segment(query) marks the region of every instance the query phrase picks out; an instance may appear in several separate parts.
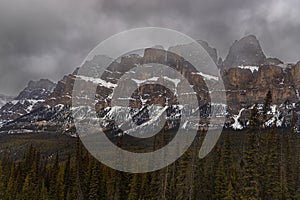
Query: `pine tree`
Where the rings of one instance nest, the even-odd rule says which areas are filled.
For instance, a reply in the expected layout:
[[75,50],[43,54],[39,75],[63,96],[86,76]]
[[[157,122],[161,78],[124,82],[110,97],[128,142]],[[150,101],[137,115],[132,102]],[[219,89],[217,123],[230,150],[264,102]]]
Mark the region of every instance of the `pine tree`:
[[227,186],[227,179],[226,175],[224,171],[224,165],[222,161],[219,164],[219,166],[216,172],[215,192],[215,199],[224,199],[226,196],[228,184]]
[[248,140],[246,149],[244,153],[243,159],[244,165],[242,169],[243,170],[242,175],[242,192],[241,199],[250,199],[248,200],[260,199],[260,194],[259,187],[260,189],[259,178],[258,163],[257,158],[259,158],[258,149],[259,149],[258,144],[258,138],[256,133],[251,132],[249,133],[248,134]]
[[47,186],[46,188],[45,183],[43,180],[42,185],[42,187],[40,193],[40,198],[44,200],[48,200],[49,199],[48,195]]
[[280,148],[279,143],[280,145],[278,133],[276,135],[273,128],[267,135],[265,145],[267,150],[265,152],[264,158],[265,156],[264,162],[263,175],[261,178],[264,184],[263,185],[263,198],[270,199],[279,199],[281,196],[280,191],[281,193],[280,174],[280,158],[279,154]]
[[141,184],[140,193],[141,199],[150,199],[146,197],[149,197],[150,189],[150,184],[151,182],[150,177],[148,173],[145,173],[141,175],[142,177],[141,176],[142,181],[141,179]]
[[59,170],[57,174],[56,181],[56,186],[55,184],[56,192],[56,198],[59,199],[64,199],[65,194],[65,190],[64,186],[65,188],[64,179],[64,169],[63,167],[59,167]]
[[32,172],[28,173],[25,179],[25,180],[22,190],[22,199],[26,200],[30,200],[35,199],[35,194],[36,196],[34,189],[34,184],[32,184],[33,180],[33,172],[31,171]]
[[57,185],[59,169],[59,158],[58,154],[56,154],[55,161],[53,165],[50,169],[49,176],[49,195],[50,199],[57,200],[59,196],[58,185]]
[[297,168],[298,164],[297,159],[293,158],[297,155],[297,150],[295,147],[298,145],[294,142],[298,140],[297,139],[296,135],[293,131],[293,128],[290,133],[286,134],[282,134],[286,139],[286,148],[285,155],[286,153],[285,172],[285,176],[286,180],[285,181],[288,192],[291,198],[297,199],[293,197],[295,197],[297,187],[296,183],[297,179],[296,173],[297,175]]
[[135,200],[139,199],[139,192],[140,186],[139,184],[140,182],[138,174],[134,174],[130,184],[130,191],[128,196],[128,200]]
[[15,164],[12,164],[11,167],[8,181],[6,189],[6,195],[9,200],[14,200],[16,196],[16,194],[17,184],[15,174]]
[[267,119],[267,115],[268,113],[271,109],[272,98],[272,94],[270,90],[269,90],[266,95],[263,106],[262,120],[263,124],[265,123]]
[[100,191],[101,193],[100,186],[99,174],[100,175],[99,167],[94,159],[92,160],[91,169],[91,173],[89,189],[88,198],[89,200],[93,200],[100,199]]
[[249,121],[250,129],[254,130],[253,131],[259,128],[260,127],[259,112],[257,108],[255,107],[251,109],[250,118],[249,116]]
[[231,200],[236,199],[235,191],[231,182],[231,180],[228,184],[226,193],[223,199],[226,200]]
[[71,161],[71,157],[69,154],[68,157],[67,161],[65,165],[64,172],[64,199],[67,199],[67,196],[70,192],[72,184],[71,181],[71,167],[70,169]]
[[6,190],[5,185],[5,181],[4,183],[5,179],[5,175],[3,173],[2,165],[0,165],[0,200],[4,199],[5,195],[5,188]]
[[300,152],[299,154],[298,152],[296,157],[297,157],[296,161],[297,159],[296,164],[297,162],[296,167],[296,173],[294,173],[295,179],[295,186],[296,184],[294,199],[300,199],[300,186],[299,188],[300,182]]

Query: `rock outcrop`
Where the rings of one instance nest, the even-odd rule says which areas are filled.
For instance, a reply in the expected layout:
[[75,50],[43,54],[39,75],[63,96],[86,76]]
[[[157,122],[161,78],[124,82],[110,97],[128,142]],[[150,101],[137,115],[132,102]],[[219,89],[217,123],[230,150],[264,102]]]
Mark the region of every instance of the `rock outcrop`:
[[[76,69],[73,73],[65,76],[55,86],[44,79],[40,83],[30,82],[27,88],[19,94],[16,100],[24,100],[23,106],[28,107],[25,99],[30,98],[35,100],[44,99],[38,104],[31,105],[30,110],[22,111],[16,110],[9,104],[0,110],[1,118],[4,113],[13,113],[5,119],[13,120],[3,125],[2,130],[19,129],[23,127],[30,129],[43,121],[43,130],[47,130],[74,131],[74,126],[72,117],[72,92],[75,80],[79,81],[87,93],[90,87],[84,87],[87,84],[97,84],[96,95],[88,101],[95,101],[95,109],[100,112],[102,117],[107,116],[111,121],[113,117],[125,115],[126,110],[119,108],[115,110],[110,108],[111,95],[120,77],[137,66],[149,63],[159,63],[169,66],[183,75],[189,82],[199,102],[199,106],[204,124],[209,116],[210,102],[209,92],[206,83],[210,82],[215,83],[222,77],[225,86],[227,101],[227,108],[220,104],[220,112],[227,113],[228,125],[243,123],[235,127],[245,127],[250,114],[250,109],[256,106],[261,109],[268,91],[272,93],[272,111],[268,125],[280,121],[281,125],[290,125],[291,113],[295,112],[300,117],[300,110],[297,106],[300,101],[299,93],[300,87],[300,62],[294,65],[289,65],[285,68],[277,66],[283,62],[275,58],[266,58],[255,36],[250,35],[233,44],[226,59],[223,63],[224,67],[221,71],[221,77],[215,77],[204,72],[198,73],[191,63],[181,57],[181,53],[185,53],[185,45],[171,47],[172,53],[161,48],[152,48],[146,49],[143,56],[135,55],[127,55],[115,61],[105,56],[96,56],[91,60],[86,62],[82,67],[86,73],[78,75],[80,69]],[[177,90],[166,90],[160,85],[141,85],[130,97],[130,104],[136,116],[143,116],[142,120],[136,119],[138,122],[150,120],[144,117],[150,115],[144,112],[153,109],[152,105],[167,106],[168,118],[172,121],[177,120],[180,113],[180,107],[174,94]],[[218,57],[216,50],[210,47],[207,43],[202,41],[201,43],[211,56],[215,63]],[[139,75],[135,81],[131,80],[130,84],[138,85],[150,78],[145,73]],[[181,82],[173,77],[161,77],[156,80],[164,81],[180,86]],[[98,66],[106,65],[111,63],[100,78],[99,75]],[[127,85],[119,85],[122,91],[129,92]],[[169,126],[175,127],[170,121]],[[196,59],[196,54],[190,57]],[[111,128],[115,125],[108,123]],[[99,77],[96,80],[90,77]],[[152,100],[150,94],[154,94]]]
[[43,102],[47,99],[48,99],[56,85],[56,84],[47,79],[40,79],[42,80],[34,81],[30,81],[25,89],[21,91],[17,97],[10,101],[0,108],[0,121],[3,122],[13,120],[18,118],[19,117],[29,113],[35,109],[42,105]]
[[264,53],[258,40],[254,35],[248,35],[237,41],[235,41],[231,47],[227,56],[223,63],[223,67],[227,69],[232,67],[245,66],[253,66],[272,65],[277,65],[282,64],[284,63],[277,58],[267,58]]
[[202,46],[208,53],[209,55],[216,64],[218,64],[218,54],[216,48],[211,47],[208,43],[208,42],[202,40],[198,40],[198,41]]
[[266,58],[265,54],[264,54],[259,42],[255,36],[254,35],[250,35],[243,38],[238,41],[235,41],[231,47],[227,56],[224,62],[224,67],[227,68],[235,67],[244,65],[247,66],[259,66],[264,64],[266,60]]

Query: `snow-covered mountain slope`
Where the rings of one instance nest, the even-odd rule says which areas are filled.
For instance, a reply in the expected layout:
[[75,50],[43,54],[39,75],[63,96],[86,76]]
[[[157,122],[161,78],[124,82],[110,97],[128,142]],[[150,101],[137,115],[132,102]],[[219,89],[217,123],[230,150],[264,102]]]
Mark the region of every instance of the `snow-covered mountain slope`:
[[278,105],[274,104],[270,105],[270,110],[266,113],[266,117],[267,118],[263,119],[263,109],[264,105],[262,104],[255,104],[249,107],[240,109],[237,115],[233,115],[232,122],[234,123],[231,123],[227,124],[227,127],[231,127],[235,130],[241,130],[250,127],[250,120],[251,110],[253,109],[257,109],[258,113],[257,121],[258,120],[260,120],[262,124],[258,125],[265,128],[269,128],[274,126],[277,127],[294,127],[296,131],[299,131],[300,118],[297,116],[299,116],[300,108],[300,102],[296,103],[293,103],[289,101],[287,101],[282,104]]
[[[106,103],[111,101],[112,94],[117,85],[116,83],[121,76],[137,66],[141,62],[147,62],[143,57],[133,56],[128,56],[112,64],[106,71],[104,76],[97,78],[93,78],[97,72],[99,56],[97,56],[92,60],[85,63],[83,67],[88,68],[93,76],[89,76],[89,74],[80,75],[76,76],[77,70],[72,74],[66,76],[60,81],[59,81],[51,94],[38,104],[36,97],[35,101],[22,98],[17,99],[6,106],[8,113],[16,114],[12,108],[17,105],[19,111],[22,107],[23,112],[12,120],[3,125],[2,130],[12,130],[23,129],[24,127],[38,130],[47,127],[47,130],[53,130],[57,128],[61,131],[68,131],[74,127],[71,112],[76,112],[81,113],[80,108],[73,107],[71,111],[71,98],[78,98],[76,97],[71,97],[75,79],[81,84],[94,84],[98,85],[95,97],[95,106],[100,118],[104,119],[102,128],[107,129],[114,129],[121,128],[108,122],[121,117],[118,121],[125,119],[130,118],[132,122],[127,123],[128,128],[132,130],[143,124],[151,127],[158,123],[161,115],[167,113],[166,117],[168,128],[174,128],[176,125],[175,121],[180,117],[180,113],[184,105],[179,105],[176,99],[178,95],[185,95],[187,102],[189,97],[184,90],[178,94],[177,89],[181,83],[180,79],[165,75],[158,78],[147,78],[144,73],[135,78],[130,79],[131,83],[136,85],[143,93],[136,91],[132,94],[130,102],[131,107],[130,112],[131,117],[128,117],[128,108],[117,107],[112,107]],[[201,100],[200,105],[207,110],[207,99],[206,99],[208,91],[204,83],[204,78],[208,81],[217,81],[218,77],[202,73],[198,74],[191,72],[187,72],[190,80],[191,87],[196,91],[192,95],[197,96]],[[143,85],[142,83],[157,81],[158,79],[175,87],[171,90],[166,90],[163,86],[147,84]],[[122,88],[123,84],[119,85],[121,90],[126,92],[127,88]],[[90,87],[85,87],[86,91]],[[24,95],[27,97],[31,95]]]
[[55,86],[56,85],[52,82],[46,79],[42,79],[38,81],[30,81],[25,89],[21,91],[19,95],[15,98],[12,100],[8,102],[0,108],[0,120],[2,123],[16,119],[19,117],[29,113],[39,106],[49,97],[53,90]]
[[[77,75],[78,69],[72,74],[64,76],[54,87],[45,88],[46,94],[36,98],[35,96],[44,90],[27,90],[21,94],[13,101],[5,105],[0,111],[0,116],[6,118],[8,122],[3,125],[1,130],[9,131],[13,130],[17,131],[23,129],[37,131],[58,131],[72,135],[76,135],[72,111],[82,117],[95,109],[99,117],[91,120],[100,121],[102,130],[113,130],[117,136],[119,129],[125,129],[128,135],[145,126],[156,128],[163,117],[166,121],[166,127],[170,129],[178,127],[184,109],[186,109],[186,105],[180,105],[177,100],[178,95],[186,95],[186,102],[191,102],[189,98],[194,94],[199,102],[198,107],[200,115],[188,121],[181,122],[182,127],[186,129],[204,129],[211,125],[209,121],[211,114],[210,94],[206,85],[207,81],[213,84],[218,82],[222,78],[210,74],[209,70],[201,72],[194,72],[191,65],[177,56],[160,49],[146,49],[143,56],[135,55],[125,56],[112,63],[100,78],[98,66],[111,61],[107,56],[96,56],[91,61],[87,61],[82,67],[86,69],[86,73]],[[300,62],[294,65],[289,65],[284,68],[274,65],[263,65],[265,55],[260,55],[261,59],[259,64],[251,63],[252,58],[246,62],[234,61],[234,56],[228,60],[239,65],[220,70],[225,87],[227,105],[221,102],[213,105],[216,109],[215,117],[226,115],[225,127],[239,130],[249,127],[250,110],[256,108],[261,113],[267,92],[271,90],[272,96],[271,109],[264,120],[263,127],[280,126],[300,126],[300,99],[299,95],[300,85]],[[181,80],[175,77],[166,75],[150,77],[146,73],[131,79],[129,83],[141,88],[127,98],[122,100],[129,102],[130,108],[122,106],[111,106],[111,99],[117,86],[126,93],[130,92],[126,86],[117,84],[119,79],[134,68],[152,62],[164,64],[182,72],[188,80],[194,92],[178,91],[178,87],[182,84]],[[91,100],[86,96],[80,97],[95,103],[94,107],[72,107],[72,99],[79,97],[72,97],[72,91],[76,79],[81,85],[96,84],[98,89]],[[154,82],[161,81],[171,85],[174,89],[169,90],[157,85],[145,84]],[[260,52],[261,50],[256,43],[254,50]],[[212,92],[219,93],[218,86],[216,83],[216,87]],[[85,91],[89,93],[94,91],[89,91],[89,87],[84,87]],[[183,46],[173,48],[180,50]]]

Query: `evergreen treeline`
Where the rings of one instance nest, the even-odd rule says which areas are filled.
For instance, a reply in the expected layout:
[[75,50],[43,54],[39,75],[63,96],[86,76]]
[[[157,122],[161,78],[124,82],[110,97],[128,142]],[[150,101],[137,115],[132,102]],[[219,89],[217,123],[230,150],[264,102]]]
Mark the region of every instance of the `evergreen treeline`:
[[[51,159],[41,157],[41,154],[31,145],[24,154],[23,160],[14,161],[7,155],[2,159],[0,167],[0,200],[32,199],[106,199],[110,200],[124,199],[128,200],[151,199],[225,199],[229,200],[234,199],[300,199],[300,163],[299,138],[295,133],[282,134],[271,131],[259,134],[255,132],[241,133],[226,133],[214,151],[205,159],[199,161],[197,149],[192,146],[187,153],[173,164],[158,171],[142,174],[134,174],[119,172],[102,165],[89,154],[78,141],[76,155],[70,156],[66,161],[61,161],[58,154]],[[233,134],[244,134],[246,138],[238,148],[232,141]]]
[[213,151],[204,159],[200,160],[198,154],[200,138],[196,139],[188,151],[177,161],[161,170],[149,173],[139,174],[132,174],[117,171],[103,165],[93,158],[83,147],[79,140],[76,145],[76,154],[62,160],[59,154],[55,155],[51,158],[41,156],[40,152],[32,146],[28,147],[22,159],[15,161],[7,153],[1,161],[0,170],[0,200],[7,200],[26,199],[33,200],[48,199],[52,200],[67,199],[65,200],[84,199],[93,200],[97,199],[118,200],[146,200],[169,199],[188,200],[192,199],[199,200],[221,199],[226,200],[240,199],[249,200],[259,199],[266,200],[277,200],[300,199],[300,137],[292,131],[285,131],[274,127],[267,130],[262,128],[262,124],[267,118],[271,98],[269,94],[266,99],[263,112],[259,113],[257,109],[253,108],[250,119],[250,129],[246,131],[234,132],[225,130],[219,142]]

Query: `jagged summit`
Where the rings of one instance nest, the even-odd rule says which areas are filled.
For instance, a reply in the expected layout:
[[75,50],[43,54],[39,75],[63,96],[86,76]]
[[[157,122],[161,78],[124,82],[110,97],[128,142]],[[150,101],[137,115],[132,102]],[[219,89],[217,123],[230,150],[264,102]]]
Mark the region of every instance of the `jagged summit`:
[[245,37],[237,41],[237,39],[230,48],[229,52],[223,64],[224,67],[227,68],[235,67],[245,65],[251,66],[255,65],[256,66],[260,66],[266,63],[266,59],[267,59],[265,55],[257,38],[253,35],[249,35]]
[[218,60],[218,56],[216,48],[211,47],[208,43],[207,41],[200,40],[196,41],[205,49],[215,63],[217,64]]
[[[174,53],[170,53],[166,50],[158,48],[147,48],[142,55],[129,54],[111,63],[112,59],[106,56],[96,56],[85,62],[80,69],[85,72],[77,76],[79,67],[71,74],[64,76],[55,86],[50,80],[31,81],[15,100],[7,104],[0,109],[0,126],[3,121],[0,131],[25,129],[32,130],[48,130],[75,133],[72,114],[75,109],[79,113],[81,107],[72,107],[72,92],[75,79],[81,84],[99,84],[94,99],[88,99],[96,102],[95,108],[110,120],[122,113],[126,113],[124,109],[113,109],[108,106],[111,96],[112,88],[116,87],[119,79],[128,71],[139,65],[147,63],[161,63],[182,71],[187,77],[195,92],[201,100],[201,111],[204,115],[203,119],[205,119],[209,106],[207,97],[208,93],[204,79],[213,82],[219,79],[210,75],[210,68],[198,73],[189,70],[189,64]],[[219,113],[227,113],[226,127],[232,127],[236,129],[247,127],[247,121],[249,117],[250,109],[256,106],[261,109],[266,93],[270,90],[273,96],[272,112],[266,126],[270,126],[274,121],[280,122],[282,126],[290,126],[291,114],[295,111],[300,120],[300,99],[299,95],[300,85],[300,61],[297,65],[292,64],[288,67],[281,67],[277,65],[283,62],[276,58],[267,58],[263,52],[258,40],[253,34],[234,42],[225,61],[218,61],[218,66],[224,67],[221,74],[225,86],[227,97],[227,105],[220,104]],[[150,105],[164,105],[165,90],[157,86],[139,86],[144,94],[134,94],[136,101],[131,98],[133,110],[138,113],[144,111],[138,106],[145,101],[153,104],[149,105],[150,112],[156,112],[155,108]],[[218,58],[217,50],[204,41],[198,41],[216,63]],[[175,120],[181,108],[171,105],[167,108],[169,119]],[[129,84],[139,84],[150,80],[146,73],[133,80]],[[177,87],[181,83],[174,77],[162,77],[163,80]],[[186,53],[186,46],[179,45],[169,48],[174,52],[182,53]],[[110,66],[100,75],[99,66],[106,66],[109,62]],[[194,59],[199,59],[197,52],[193,52],[189,56]],[[152,101],[149,97],[154,90],[157,97]],[[123,91],[128,91],[127,85],[119,85]],[[84,87],[87,93],[96,91],[88,91],[89,87]],[[173,122],[168,126],[175,127]],[[111,127],[109,123],[104,128]],[[283,102],[290,102],[289,105]]]
[[239,66],[252,66],[273,65],[278,65],[283,64],[283,62],[277,58],[267,58],[263,51],[259,41],[256,37],[255,35],[249,35],[244,37],[239,40],[236,40],[230,48],[229,52],[226,58],[223,63],[223,67],[226,69]]
[[23,115],[25,115],[29,113],[37,107],[49,97],[56,85],[56,84],[51,81],[47,79],[41,79],[37,81],[30,81],[25,89],[21,91],[17,97],[5,103],[0,109],[0,121],[4,122],[6,121],[13,120]]
[[55,83],[47,79],[41,79],[37,81],[30,81],[27,86],[15,99],[15,100],[28,99],[39,99],[47,97],[51,93],[55,86]]

